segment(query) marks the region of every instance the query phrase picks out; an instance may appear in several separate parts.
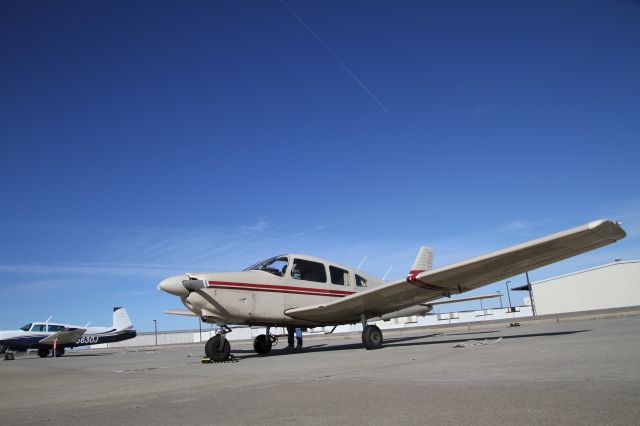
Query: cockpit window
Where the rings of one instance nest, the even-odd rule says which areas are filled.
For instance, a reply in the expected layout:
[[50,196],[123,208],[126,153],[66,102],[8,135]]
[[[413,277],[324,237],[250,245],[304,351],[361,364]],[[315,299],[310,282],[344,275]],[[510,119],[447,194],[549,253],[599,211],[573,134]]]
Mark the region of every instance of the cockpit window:
[[20,329],[24,331],[29,331],[32,325],[32,323],[30,323],[20,328]]
[[324,283],[327,281],[325,265],[321,263],[299,259],[294,259],[293,266],[291,272],[291,278]]
[[49,325],[48,327],[48,331],[51,332],[57,332],[64,328],[63,326],[57,325]]
[[31,330],[32,331],[42,332],[46,331],[45,326],[44,324],[34,324]]
[[258,263],[244,270],[246,271],[253,270],[259,270],[267,272],[279,276],[284,276],[287,270],[288,264],[288,258],[285,256],[279,256]]

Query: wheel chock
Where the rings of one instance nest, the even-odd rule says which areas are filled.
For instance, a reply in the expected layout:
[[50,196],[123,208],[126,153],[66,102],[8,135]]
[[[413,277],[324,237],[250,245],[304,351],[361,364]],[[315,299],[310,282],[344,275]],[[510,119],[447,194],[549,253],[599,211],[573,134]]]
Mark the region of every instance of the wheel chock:
[[230,354],[228,359],[224,361],[217,361],[213,360],[208,357],[204,357],[201,359],[201,363],[204,364],[213,364],[230,363],[234,363],[240,361],[232,354]]

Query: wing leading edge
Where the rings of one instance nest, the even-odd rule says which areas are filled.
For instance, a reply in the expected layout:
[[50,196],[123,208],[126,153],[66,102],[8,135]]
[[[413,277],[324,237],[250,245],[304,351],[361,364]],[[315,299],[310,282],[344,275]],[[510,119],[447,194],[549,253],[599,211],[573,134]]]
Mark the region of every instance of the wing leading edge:
[[359,321],[362,313],[371,318],[441,297],[464,292],[589,251],[612,243],[625,237],[626,233],[617,222],[606,220],[599,220],[593,222],[470,259],[420,273],[414,278],[408,277],[389,284],[354,294],[333,302],[304,307],[289,309],[285,313],[293,318],[325,324],[330,324]]

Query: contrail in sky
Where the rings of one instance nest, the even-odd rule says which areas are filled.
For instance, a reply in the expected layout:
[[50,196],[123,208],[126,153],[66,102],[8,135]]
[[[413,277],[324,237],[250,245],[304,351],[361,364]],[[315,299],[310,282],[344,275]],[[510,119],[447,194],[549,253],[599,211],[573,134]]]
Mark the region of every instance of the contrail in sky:
[[308,31],[325,49],[357,83],[369,96],[374,101],[388,114],[390,113],[387,109],[365,85],[332,50],[311,28],[303,18],[291,7],[288,4],[285,0],[280,0],[281,2]]

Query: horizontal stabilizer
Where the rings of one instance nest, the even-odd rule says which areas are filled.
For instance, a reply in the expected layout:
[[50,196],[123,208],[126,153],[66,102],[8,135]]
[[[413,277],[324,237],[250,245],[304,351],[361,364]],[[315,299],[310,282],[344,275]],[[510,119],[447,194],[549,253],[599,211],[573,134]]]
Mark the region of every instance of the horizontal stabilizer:
[[165,314],[174,315],[193,316],[197,316],[196,314],[191,311],[187,310],[174,309],[170,309],[164,311]]

